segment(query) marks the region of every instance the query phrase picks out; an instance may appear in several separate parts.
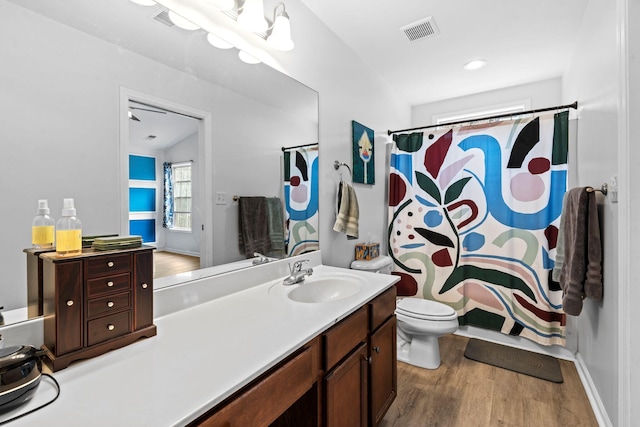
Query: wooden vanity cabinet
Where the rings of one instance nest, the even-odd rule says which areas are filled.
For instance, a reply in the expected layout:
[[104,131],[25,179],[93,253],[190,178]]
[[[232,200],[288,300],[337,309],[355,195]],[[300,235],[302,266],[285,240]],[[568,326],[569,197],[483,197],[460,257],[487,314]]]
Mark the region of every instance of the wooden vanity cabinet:
[[396,289],[392,287],[315,338],[281,363],[193,422],[188,426],[204,426],[301,427],[322,426],[331,427],[361,427],[378,425],[396,396],[397,392],[396,325],[395,315]]
[[125,346],[143,337],[156,335],[156,328],[153,324],[153,247],[142,247],[122,251],[96,251],[86,248],[80,255],[69,257],[57,256],[54,252],[42,254],[43,270],[44,346],[53,371],[65,368],[73,361],[96,356],[111,350]]

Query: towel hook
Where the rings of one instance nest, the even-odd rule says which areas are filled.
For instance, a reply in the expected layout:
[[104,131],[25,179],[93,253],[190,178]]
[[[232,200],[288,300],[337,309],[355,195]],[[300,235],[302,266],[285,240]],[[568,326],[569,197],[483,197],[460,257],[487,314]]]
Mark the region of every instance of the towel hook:
[[335,160],[334,163],[334,169],[337,170],[342,166],[345,166],[348,170],[351,177],[352,174],[351,169],[346,163],[340,162],[337,160]]

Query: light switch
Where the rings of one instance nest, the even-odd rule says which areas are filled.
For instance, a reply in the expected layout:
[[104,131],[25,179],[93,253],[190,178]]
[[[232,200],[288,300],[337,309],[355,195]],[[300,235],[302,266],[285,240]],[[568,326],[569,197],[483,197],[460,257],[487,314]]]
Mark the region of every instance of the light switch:
[[216,205],[226,205],[227,203],[227,193],[223,192],[216,192],[215,197],[215,201]]

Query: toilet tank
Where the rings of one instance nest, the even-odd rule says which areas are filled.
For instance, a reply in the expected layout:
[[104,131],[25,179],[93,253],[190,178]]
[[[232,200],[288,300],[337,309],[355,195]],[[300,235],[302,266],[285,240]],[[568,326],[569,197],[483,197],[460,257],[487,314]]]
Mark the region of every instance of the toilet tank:
[[351,269],[373,272],[374,273],[391,274],[393,263],[391,257],[384,255],[378,257],[371,260],[356,260],[351,263]]

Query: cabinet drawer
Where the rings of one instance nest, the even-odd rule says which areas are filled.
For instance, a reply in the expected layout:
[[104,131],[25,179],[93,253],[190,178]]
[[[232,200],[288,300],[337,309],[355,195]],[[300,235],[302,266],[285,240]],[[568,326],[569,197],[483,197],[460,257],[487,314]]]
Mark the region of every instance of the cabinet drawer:
[[370,302],[370,327],[371,331],[374,331],[390,317],[394,314],[396,307],[396,286],[391,286],[388,290],[383,293]]
[[131,312],[128,311],[123,312],[103,317],[93,320],[87,322],[87,345],[90,346],[131,332]]
[[215,426],[235,427],[257,426],[268,426],[283,413],[311,388],[316,381],[319,362],[319,349],[316,340],[311,345],[250,386],[235,398],[211,415],[207,414],[192,424],[202,427]]
[[362,342],[367,339],[368,325],[367,306],[364,306],[354,313],[333,327],[323,334],[324,348],[324,369],[328,371]]
[[121,254],[119,255],[108,255],[90,258],[85,261],[86,263],[87,278],[99,277],[104,275],[125,272],[129,272],[131,269],[131,258],[130,254]]
[[131,292],[125,292],[123,293],[115,294],[89,300],[87,304],[87,318],[92,319],[99,316],[116,312],[131,308]]
[[87,297],[91,298],[109,293],[128,291],[131,285],[130,280],[130,274],[127,273],[87,280]]

